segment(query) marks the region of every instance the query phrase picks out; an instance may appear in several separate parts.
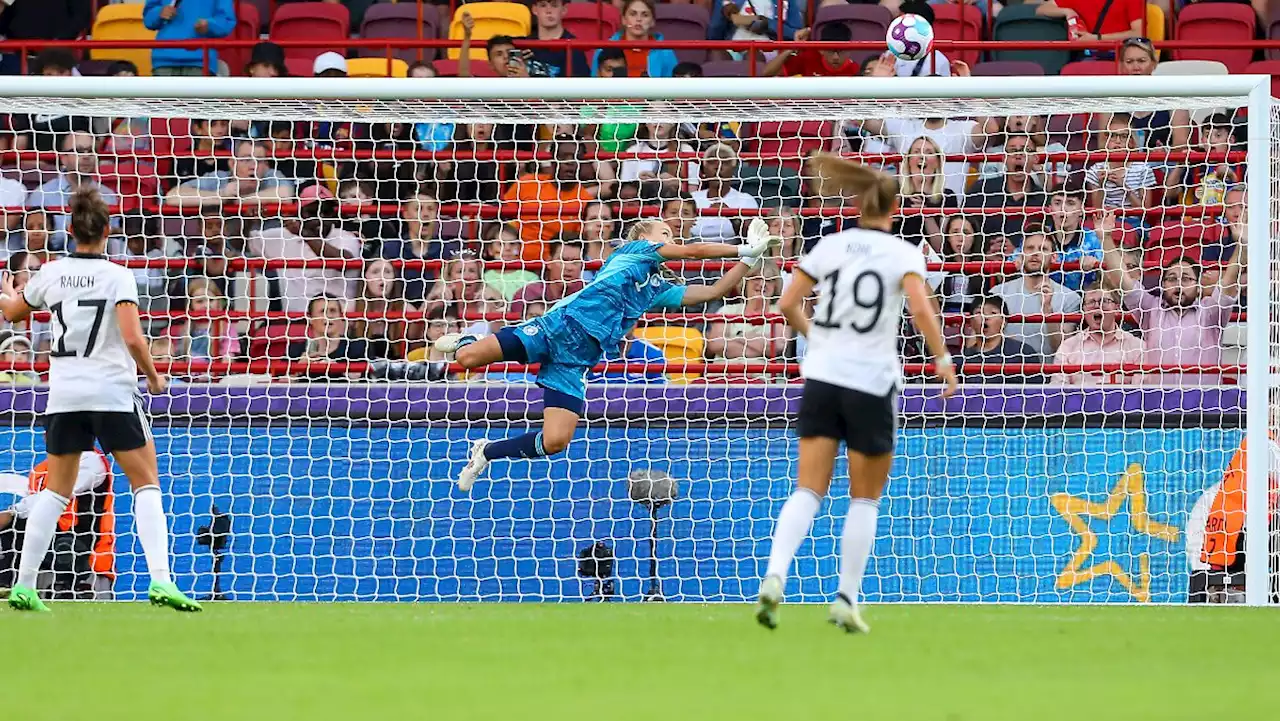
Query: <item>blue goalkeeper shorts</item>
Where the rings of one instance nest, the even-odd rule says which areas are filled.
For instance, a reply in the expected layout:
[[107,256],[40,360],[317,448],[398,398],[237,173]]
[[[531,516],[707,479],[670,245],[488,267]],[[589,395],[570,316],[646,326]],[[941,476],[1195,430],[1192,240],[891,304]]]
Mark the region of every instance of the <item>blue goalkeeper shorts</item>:
[[578,414],[582,413],[585,397],[585,376],[602,358],[602,350],[597,340],[585,331],[576,321],[555,312],[518,325],[505,327],[496,334],[503,351],[504,360],[539,365],[537,384],[548,391],[544,396],[544,406],[563,408]]

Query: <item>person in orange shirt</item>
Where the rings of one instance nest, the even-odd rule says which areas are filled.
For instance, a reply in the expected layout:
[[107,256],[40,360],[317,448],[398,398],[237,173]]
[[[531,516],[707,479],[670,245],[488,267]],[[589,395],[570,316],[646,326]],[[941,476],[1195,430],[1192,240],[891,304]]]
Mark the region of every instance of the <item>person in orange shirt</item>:
[[[56,534],[49,560],[52,567],[39,575],[39,589],[50,590],[55,598],[72,598],[96,600],[111,600],[113,596],[115,536],[114,496],[111,488],[112,476],[110,462],[102,451],[97,449],[92,453],[82,453],[72,499],[58,522]],[[0,512],[0,534],[26,518],[31,501],[45,486],[47,475],[47,461],[41,461],[25,480],[25,489],[13,489],[4,484],[7,490],[25,490],[25,495],[9,509]],[[1,473],[0,481],[21,481],[23,477]],[[15,542],[13,550],[21,548]]]
[[[1246,438],[1231,459],[1222,481],[1207,490],[1192,509],[1187,526],[1187,543],[1189,560],[1192,567],[1188,599],[1190,603],[1238,602],[1243,600],[1244,579],[1246,500],[1246,470],[1248,451]],[[1268,498],[1271,539],[1271,602],[1278,602],[1277,567],[1280,556],[1280,448],[1273,436],[1269,445],[1270,480]]]
[[508,189],[503,197],[504,201],[515,204],[519,217],[520,234],[524,242],[522,256],[523,260],[543,260],[545,256],[544,243],[567,233],[579,233],[581,225],[579,219],[585,205],[596,198],[599,188],[589,165],[581,161],[582,141],[570,135],[562,134],[554,138],[554,164],[549,171],[521,175]]

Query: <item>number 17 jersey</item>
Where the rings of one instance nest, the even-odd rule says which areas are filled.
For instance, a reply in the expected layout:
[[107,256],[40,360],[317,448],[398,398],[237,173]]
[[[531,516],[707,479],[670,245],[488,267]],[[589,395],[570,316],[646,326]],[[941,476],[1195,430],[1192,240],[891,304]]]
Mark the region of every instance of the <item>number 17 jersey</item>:
[[798,264],[798,269],[817,283],[818,296],[801,370],[804,377],[879,396],[889,393],[901,380],[899,338],[904,299],[903,280],[907,274],[925,275],[925,258],[918,248],[888,233],[864,229],[854,229],[825,236]]
[[48,414],[80,411],[133,412],[138,391],[137,367],[123,340],[116,314],[116,306],[121,303],[138,304],[137,285],[132,273],[102,256],[76,253],[46,264],[30,278],[23,291],[24,300],[33,308],[48,310],[51,314],[52,340],[50,355]]

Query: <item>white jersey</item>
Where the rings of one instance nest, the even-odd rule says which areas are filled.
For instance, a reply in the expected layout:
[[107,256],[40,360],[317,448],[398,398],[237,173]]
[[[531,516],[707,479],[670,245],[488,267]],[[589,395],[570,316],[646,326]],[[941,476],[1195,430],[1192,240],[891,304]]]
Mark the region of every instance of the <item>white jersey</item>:
[[817,281],[819,295],[809,332],[807,350],[801,368],[803,377],[883,397],[902,381],[898,342],[904,301],[903,279],[908,273],[926,277],[925,259],[919,248],[890,234],[875,230],[855,229],[826,236],[799,262],[798,269]]
[[136,281],[131,271],[97,255],[74,254],[46,264],[31,277],[22,294],[30,307],[50,310],[52,317],[52,342],[50,354],[49,396],[46,414],[81,411],[134,412],[138,388],[137,366],[124,343],[116,316],[116,306],[121,303],[139,304]]

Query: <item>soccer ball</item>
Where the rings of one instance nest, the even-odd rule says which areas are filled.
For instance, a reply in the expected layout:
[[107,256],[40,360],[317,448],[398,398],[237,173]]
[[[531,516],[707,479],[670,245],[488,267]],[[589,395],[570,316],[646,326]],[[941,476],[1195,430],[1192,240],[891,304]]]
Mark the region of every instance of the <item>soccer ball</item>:
[[934,31],[930,24],[924,17],[914,14],[903,14],[894,20],[889,27],[886,40],[889,50],[899,58],[910,61],[918,61],[928,56],[932,49],[934,38]]

